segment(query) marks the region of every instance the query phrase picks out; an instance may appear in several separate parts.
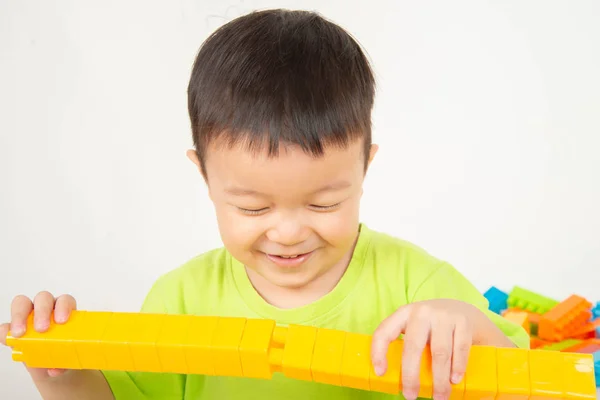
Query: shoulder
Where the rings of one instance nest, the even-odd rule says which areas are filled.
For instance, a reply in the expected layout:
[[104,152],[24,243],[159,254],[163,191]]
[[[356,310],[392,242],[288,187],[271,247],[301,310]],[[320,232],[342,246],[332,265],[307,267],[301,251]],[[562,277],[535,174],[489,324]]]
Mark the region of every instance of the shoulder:
[[201,299],[211,295],[220,290],[222,285],[228,280],[231,274],[231,254],[224,248],[217,248],[194,257],[178,267],[160,276],[153,285],[145,300],[143,308],[151,312],[188,313],[195,311],[190,309],[191,305],[202,304]]
[[423,248],[413,243],[398,237],[363,226],[362,228],[368,238],[367,260],[369,260],[376,265],[387,265],[386,269],[402,270],[403,273],[408,273],[417,272],[421,274],[428,274],[438,269],[443,262]]

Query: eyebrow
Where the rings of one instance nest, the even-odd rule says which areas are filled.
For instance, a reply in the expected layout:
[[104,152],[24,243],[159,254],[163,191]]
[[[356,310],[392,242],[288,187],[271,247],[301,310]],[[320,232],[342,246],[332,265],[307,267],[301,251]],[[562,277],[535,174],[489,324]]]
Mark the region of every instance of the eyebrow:
[[[267,196],[266,194],[250,189],[234,186],[229,187],[225,188],[225,192],[232,195],[237,196]],[[351,183],[347,181],[338,181],[324,186],[312,192],[312,194],[316,194],[324,192],[341,190],[350,187]]]

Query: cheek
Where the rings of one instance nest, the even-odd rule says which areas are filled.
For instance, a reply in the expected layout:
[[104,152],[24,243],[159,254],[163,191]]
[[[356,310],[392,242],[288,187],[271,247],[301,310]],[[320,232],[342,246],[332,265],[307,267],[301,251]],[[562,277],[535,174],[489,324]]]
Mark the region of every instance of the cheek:
[[339,211],[327,214],[323,214],[315,219],[315,228],[320,236],[327,242],[336,247],[345,248],[353,243],[356,236],[359,220],[359,205],[357,200],[351,198]]
[[259,224],[252,218],[240,214],[228,206],[224,206],[216,205],[215,209],[221,237],[225,246],[230,249],[234,249],[238,251],[252,248],[261,235]]

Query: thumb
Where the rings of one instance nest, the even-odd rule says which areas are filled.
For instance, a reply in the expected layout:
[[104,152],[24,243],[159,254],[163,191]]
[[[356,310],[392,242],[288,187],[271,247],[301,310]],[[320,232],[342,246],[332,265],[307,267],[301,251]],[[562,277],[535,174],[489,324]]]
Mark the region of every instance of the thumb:
[[411,305],[405,305],[400,308],[381,323],[376,330],[373,335],[371,346],[371,358],[375,371],[378,376],[384,375],[387,368],[387,353],[390,343],[398,338],[400,334],[405,332],[411,309]]
[[0,344],[5,345],[6,345],[6,339],[10,328],[10,324],[6,323],[2,324],[0,324]]

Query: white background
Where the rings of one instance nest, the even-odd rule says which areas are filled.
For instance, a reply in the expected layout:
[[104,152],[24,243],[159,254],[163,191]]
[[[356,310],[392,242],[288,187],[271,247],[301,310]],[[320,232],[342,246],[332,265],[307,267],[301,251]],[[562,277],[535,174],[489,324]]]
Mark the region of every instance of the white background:
[[[516,284],[559,299],[575,293],[600,301],[600,22],[600,1],[355,1],[102,1],[0,1],[0,283],[0,320],[8,320],[10,300],[20,292],[32,296],[41,289],[76,295],[80,308],[136,311],[154,279],[201,252],[220,245],[215,218],[202,180],[184,153],[191,145],[186,105],[186,87],[193,60],[200,43],[220,24],[254,9],[272,7],[315,9],[349,30],[367,50],[376,70],[379,88],[374,118],[375,139],[382,147],[367,180],[361,217],[369,226],[405,238],[455,265],[483,291],[493,284],[508,291]],[[37,395],[22,367],[10,361],[9,349],[0,349],[0,399],[36,399]]]

